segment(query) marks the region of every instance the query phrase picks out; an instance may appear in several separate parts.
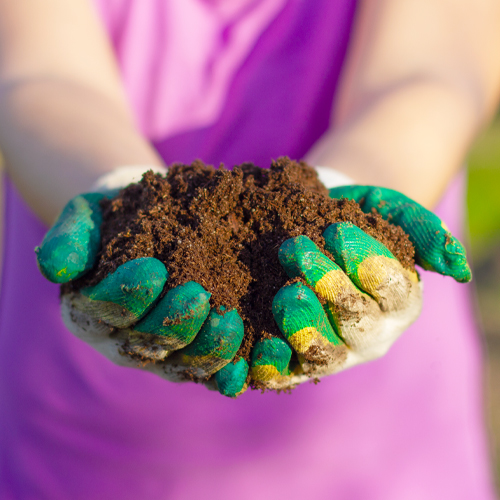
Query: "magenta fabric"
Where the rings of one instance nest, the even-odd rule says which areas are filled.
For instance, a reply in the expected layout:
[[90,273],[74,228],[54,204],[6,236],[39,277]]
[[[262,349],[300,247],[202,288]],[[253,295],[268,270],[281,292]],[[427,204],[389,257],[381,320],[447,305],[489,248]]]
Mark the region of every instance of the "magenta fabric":
[[[424,313],[384,358],[322,380],[319,385],[304,384],[288,395],[249,391],[234,402],[195,384],[176,385],[162,380],[149,373],[115,366],[65,330],[60,317],[57,286],[46,282],[38,272],[33,250],[46,231],[7,180],[6,187],[6,235],[0,306],[0,499],[263,499],[292,498],[368,500],[494,499],[482,416],[481,349],[470,308],[470,287],[424,271]],[[350,33],[356,3],[349,0],[238,1],[234,0],[99,0],[98,7],[114,45],[126,87],[141,129],[153,141],[167,163],[201,158],[208,162],[233,164],[250,160],[267,167],[271,158],[286,154],[299,159],[327,128],[331,106]],[[457,236],[461,237],[463,178],[456,179],[437,211]],[[184,34],[178,23],[187,17],[193,21],[186,45],[177,45]],[[185,86],[175,81],[178,70],[199,80]],[[168,116],[171,104],[182,116]],[[202,49],[204,57],[197,61],[196,48]],[[183,67],[184,48],[190,54]]]

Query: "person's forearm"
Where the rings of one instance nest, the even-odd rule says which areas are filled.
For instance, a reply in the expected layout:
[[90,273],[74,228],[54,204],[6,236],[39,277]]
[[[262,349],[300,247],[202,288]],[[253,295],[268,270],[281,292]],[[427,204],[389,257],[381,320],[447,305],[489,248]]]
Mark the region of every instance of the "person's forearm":
[[321,139],[310,152],[307,159],[312,164],[330,166],[348,174],[358,183],[385,186],[402,192],[428,207],[433,207],[440,197],[446,185],[462,163],[470,145],[485,117],[477,108],[472,98],[450,85],[429,78],[405,83],[371,99],[360,110],[348,116]]
[[117,166],[134,164],[161,165],[161,160],[147,141],[140,136],[126,110],[108,97],[86,86],[62,79],[32,79],[0,86],[0,145],[8,173],[25,199],[37,215],[45,222],[51,224],[69,198],[89,189],[98,177]]
[[495,0],[436,1],[432,0],[360,0],[352,39],[340,87],[332,114],[332,128],[313,147],[306,159],[313,164],[330,166],[348,174],[360,183],[386,186],[400,191],[429,207],[435,206],[449,181],[460,167],[475,135],[492,114],[498,101],[500,86],[500,63],[495,49],[500,45],[500,4]]

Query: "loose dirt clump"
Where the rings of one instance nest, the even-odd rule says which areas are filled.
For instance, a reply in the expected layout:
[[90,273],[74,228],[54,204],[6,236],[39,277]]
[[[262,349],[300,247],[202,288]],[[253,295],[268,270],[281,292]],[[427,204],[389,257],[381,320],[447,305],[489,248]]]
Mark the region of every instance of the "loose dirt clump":
[[148,171],[139,183],[128,186],[112,199],[102,201],[104,220],[102,227],[102,245],[97,266],[84,277],[70,284],[73,289],[95,284],[126,261],[141,257],[154,257],[165,263],[169,276],[164,292],[190,280],[200,283],[210,294],[212,307],[236,308],[245,323],[245,337],[238,354],[248,360],[252,347],[260,337],[282,336],[272,316],[272,301],[279,289],[289,281],[278,260],[278,248],[288,238],[304,234],[324,250],[323,231],[333,222],[351,222],[385,245],[406,268],[414,270],[414,248],[401,228],[387,222],[376,212],[364,214],[357,203],[344,199],[329,199],[327,190],[318,179],[315,170],[306,164],[281,158],[271,164],[271,169],[262,169],[252,164],[243,164],[230,171],[221,166],[218,170],[197,161],[190,165],[173,165],[165,177]]

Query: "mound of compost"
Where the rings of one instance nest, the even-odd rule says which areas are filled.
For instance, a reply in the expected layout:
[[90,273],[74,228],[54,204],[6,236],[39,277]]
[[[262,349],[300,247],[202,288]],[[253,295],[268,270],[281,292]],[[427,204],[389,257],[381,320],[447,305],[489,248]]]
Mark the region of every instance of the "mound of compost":
[[228,170],[222,166],[218,170],[197,160],[191,165],[173,165],[165,176],[148,171],[139,183],[128,186],[114,198],[103,200],[102,248],[96,266],[84,277],[70,284],[74,290],[97,283],[123,263],[139,257],[155,257],[165,264],[170,276],[163,292],[191,280],[199,283],[211,294],[211,307],[236,308],[244,321],[245,337],[237,355],[249,360],[252,346],[262,337],[282,336],[272,316],[272,301],[279,289],[290,280],[278,261],[278,249],[286,239],[305,234],[324,251],[323,231],[331,224],[337,222],[351,222],[385,245],[406,269],[414,269],[414,248],[401,228],[390,224],[375,212],[364,214],[357,203],[344,199],[329,199],[327,190],[319,180],[315,170],[303,162],[298,163],[284,157],[272,163],[271,169],[262,169],[252,164],[244,164]]

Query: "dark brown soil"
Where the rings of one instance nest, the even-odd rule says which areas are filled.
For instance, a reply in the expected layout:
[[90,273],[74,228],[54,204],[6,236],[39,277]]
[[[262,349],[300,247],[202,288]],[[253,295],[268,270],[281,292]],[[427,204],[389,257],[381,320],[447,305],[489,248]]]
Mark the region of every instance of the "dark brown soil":
[[215,307],[237,308],[245,324],[245,338],[238,354],[248,360],[252,345],[261,337],[281,335],[273,318],[271,307],[274,296],[289,279],[278,261],[278,249],[286,239],[300,235],[308,235],[322,250],[324,246],[323,231],[333,222],[350,221],[387,246],[405,268],[414,269],[414,249],[403,229],[385,222],[378,213],[364,214],[357,203],[343,199],[330,199],[326,189],[317,178],[315,170],[303,163],[297,163],[281,157],[267,170],[246,163],[229,171],[222,167],[215,169],[198,161],[190,165],[173,165],[165,177],[148,171],[139,183],[128,186],[115,199],[102,201],[104,220],[102,228],[102,248],[97,265],[88,275],[72,284],[73,289],[95,284],[126,261],[140,257],[155,257],[165,263],[169,276],[165,291],[188,281],[196,281],[212,294],[210,303]]

